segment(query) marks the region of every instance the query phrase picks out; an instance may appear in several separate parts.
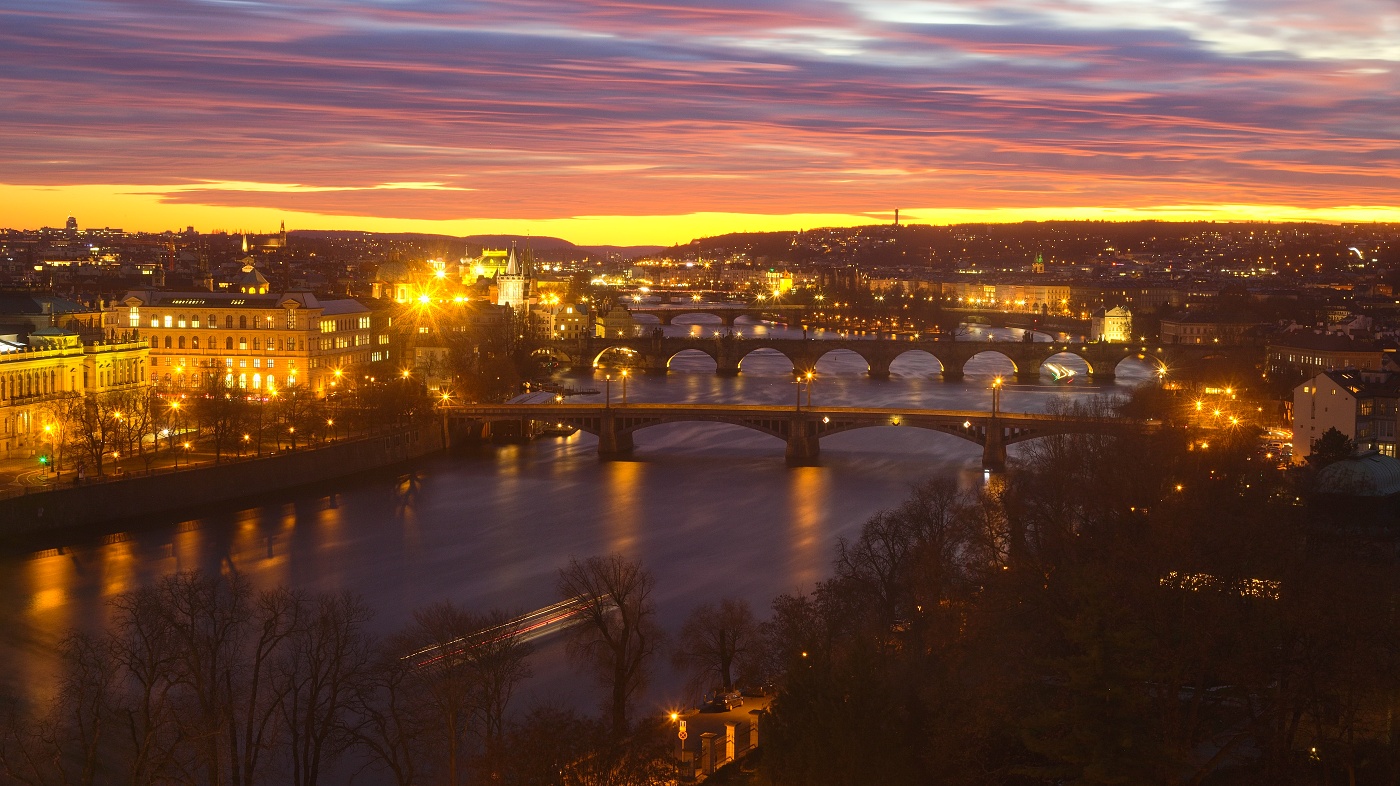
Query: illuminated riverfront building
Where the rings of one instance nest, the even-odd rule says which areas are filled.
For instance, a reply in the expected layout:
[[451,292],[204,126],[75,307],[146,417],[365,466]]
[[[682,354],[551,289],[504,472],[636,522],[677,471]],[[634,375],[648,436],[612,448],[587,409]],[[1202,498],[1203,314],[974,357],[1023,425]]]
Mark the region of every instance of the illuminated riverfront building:
[[150,346],[129,336],[112,340],[94,340],[85,344],[76,333],[53,326],[32,331],[24,342],[15,335],[0,336],[0,459],[27,458],[51,448],[54,438],[55,407],[66,399],[123,392],[149,386],[148,361]]
[[1120,343],[1132,341],[1132,313],[1126,308],[1117,306],[1109,309],[1100,309],[1095,312],[1092,318],[1091,333],[1093,340]]
[[386,336],[375,337],[371,308],[353,299],[321,299],[306,291],[244,293],[178,292],[154,290],[132,290],[113,307],[123,327],[138,331],[149,347],[152,381],[161,386],[194,388],[209,385],[220,379],[227,386],[251,391],[302,384],[321,395],[342,374],[358,366],[385,359],[390,350]]

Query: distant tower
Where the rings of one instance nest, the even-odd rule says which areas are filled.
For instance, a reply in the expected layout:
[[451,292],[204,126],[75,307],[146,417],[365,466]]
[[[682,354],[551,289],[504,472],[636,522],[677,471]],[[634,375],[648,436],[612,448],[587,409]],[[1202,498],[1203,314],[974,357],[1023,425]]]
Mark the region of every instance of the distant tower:
[[516,248],[512,245],[505,270],[496,277],[498,289],[496,305],[509,306],[518,311],[528,307],[529,287],[532,275],[528,261],[524,263],[518,258]]
[[1038,254],[1032,266],[1032,272],[1038,274],[1043,274],[1045,271],[1045,265],[1041,254]]
[[77,235],[78,227],[77,221],[74,216],[70,215],[66,219],[65,230],[67,235],[72,236]]
[[285,224],[285,220],[283,220],[280,225],[280,248],[286,248],[287,240],[287,232]]
[[247,235],[245,232],[242,236],[242,253],[247,255],[249,250]]
[[894,212],[894,225],[897,226],[899,225],[899,215],[900,211],[897,207]]

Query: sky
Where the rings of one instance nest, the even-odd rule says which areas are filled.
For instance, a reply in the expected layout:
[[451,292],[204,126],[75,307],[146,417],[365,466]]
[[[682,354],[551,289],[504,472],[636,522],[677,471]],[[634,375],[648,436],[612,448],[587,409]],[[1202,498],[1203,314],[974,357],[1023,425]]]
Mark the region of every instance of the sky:
[[73,213],[83,227],[269,231],[276,228],[556,235],[581,243],[669,244],[729,231],[784,230],[890,221],[895,207],[907,221],[933,224],[1054,219],[1400,220],[1400,3],[1395,0],[857,0],[377,0],[0,0],[0,227],[57,226]]

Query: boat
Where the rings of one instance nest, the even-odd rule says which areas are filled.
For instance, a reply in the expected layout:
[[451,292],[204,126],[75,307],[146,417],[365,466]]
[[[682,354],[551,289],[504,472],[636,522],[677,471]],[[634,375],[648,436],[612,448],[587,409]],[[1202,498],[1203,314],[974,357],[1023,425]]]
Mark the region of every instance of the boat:
[[537,423],[534,430],[535,437],[566,437],[571,436],[578,431],[577,427],[571,424],[563,423],[547,423],[541,424]]

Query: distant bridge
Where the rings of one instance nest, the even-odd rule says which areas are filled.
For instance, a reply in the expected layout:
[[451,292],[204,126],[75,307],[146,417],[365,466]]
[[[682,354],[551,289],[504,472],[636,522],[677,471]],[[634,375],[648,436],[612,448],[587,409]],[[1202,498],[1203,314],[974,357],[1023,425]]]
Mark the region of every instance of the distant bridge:
[[823,355],[836,350],[848,350],[860,356],[867,364],[869,377],[888,378],[892,361],[910,351],[924,351],[939,361],[944,379],[962,379],[966,362],[983,351],[1000,354],[1012,363],[1014,375],[1021,381],[1038,381],[1043,363],[1061,352],[1080,358],[1088,367],[1091,378],[1100,382],[1114,379],[1119,362],[1133,357],[1158,368],[1169,368],[1184,360],[1210,357],[1255,348],[1141,343],[986,341],[958,341],[924,338],[894,339],[806,339],[742,338],[727,334],[715,337],[672,337],[594,338],[555,341],[537,350],[537,354],[548,355],[578,372],[604,365],[605,353],[614,353],[613,363],[620,361],[648,374],[666,374],[675,356],[690,349],[714,358],[718,375],[737,375],[745,358],[755,350],[771,349],[788,358],[797,373],[812,370]]
[[515,422],[523,435],[530,432],[530,422],[569,424],[598,437],[598,455],[604,459],[622,458],[633,452],[633,433],[652,426],[680,422],[714,422],[738,425],[785,440],[787,461],[795,465],[812,465],[818,461],[820,438],[855,429],[874,427],[915,427],[948,434],[983,446],[983,467],[990,469],[1005,468],[1007,445],[1050,435],[1072,433],[1113,434],[1152,433],[1163,427],[1159,421],[1074,417],[1017,413],[857,407],[783,407],[770,405],[666,404],[564,404],[462,405],[443,407],[443,413],[458,433],[465,431],[479,438],[490,438],[492,423]]
[[801,318],[809,308],[803,305],[755,304],[692,302],[694,303],[629,305],[624,307],[633,315],[645,314],[656,316],[662,325],[670,325],[677,316],[706,314],[720,318],[724,326],[733,326],[738,317],[745,316],[761,319]]

